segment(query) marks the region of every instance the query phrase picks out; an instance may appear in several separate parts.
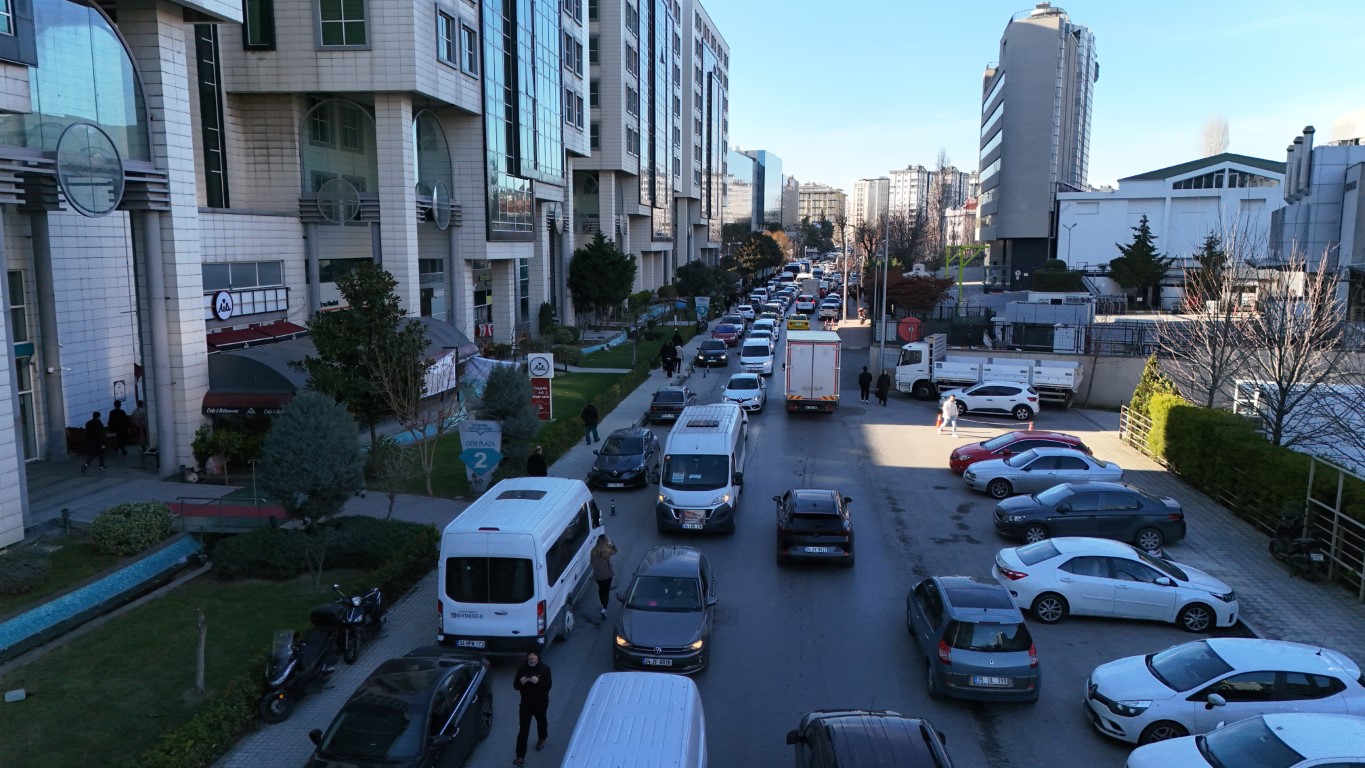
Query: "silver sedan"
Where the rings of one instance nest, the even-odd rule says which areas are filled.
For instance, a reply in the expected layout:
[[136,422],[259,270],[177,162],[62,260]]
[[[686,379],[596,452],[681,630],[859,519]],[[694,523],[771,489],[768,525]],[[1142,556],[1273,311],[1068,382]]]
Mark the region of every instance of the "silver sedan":
[[1078,450],[1066,448],[1035,448],[1004,459],[983,461],[970,465],[963,475],[965,483],[973,489],[985,492],[994,498],[1001,499],[1014,495],[1041,492],[1061,483],[1106,482],[1119,482],[1123,471],[1117,464],[1096,459]]

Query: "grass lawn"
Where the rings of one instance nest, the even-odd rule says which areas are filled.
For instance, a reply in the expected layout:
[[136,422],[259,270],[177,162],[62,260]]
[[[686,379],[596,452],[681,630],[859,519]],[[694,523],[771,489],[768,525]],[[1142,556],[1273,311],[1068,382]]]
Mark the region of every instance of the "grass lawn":
[[[585,368],[611,368],[628,369],[632,367],[632,342],[628,341],[613,348],[597,352],[583,357],[579,365]],[[657,355],[663,343],[671,338],[675,330],[682,336],[685,345],[695,334],[695,327],[690,324],[678,326],[661,325],[652,330],[665,334],[662,338],[655,340],[640,339],[637,355],[640,360],[648,359]]]
[[0,690],[26,689],[31,697],[22,703],[5,705],[0,724],[0,744],[6,756],[0,759],[3,765],[29,764],[57,768],[95,765],[128,766],[165,733],[189,720],[200,704],[193,691],[197,637],[196,611],[202,608],[207,621],[206,676],[209,689],[219,689],[243,671],[264,660],[274,631],[286,628],[305,629],[309,608],[331,601],[330,583],[360,580],[357,571],[325,572],[318,588],[310,575],[291,582],[238,581],[224,583],[207,574],[50,652],[33,662],[0,677]]
[[0,595],[0,616],[5,616],[44,602],[47,597],[74,587],[116,565],[123,558],[98,552],[83,533],[75,532],[69,534],[53,534],[45,537],[39,546],[58,547],[50,556],[51,572],[42,585],[27,593],[19,595]]

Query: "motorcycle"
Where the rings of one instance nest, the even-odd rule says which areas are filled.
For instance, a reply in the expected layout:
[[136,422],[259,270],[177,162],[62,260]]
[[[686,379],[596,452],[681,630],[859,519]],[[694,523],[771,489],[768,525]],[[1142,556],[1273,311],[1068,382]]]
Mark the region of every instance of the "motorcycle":
[[305,636],[288,629],[276,631],[266,671],[267,689],[259,701],[258,712],[261,719],[268,723],[281,723],[291,715],[298,701],[314,687],[329,677],[335,669],[335,652],[337,631],[336,616],[330,605],[314,611],[311,616],[314,626]]
[[696,323],[695,329],[697,333],[702,333],[708,330],[709,324],[707,320],[703,319],[699,319]]
[[368,633],[372,631],[377,632],[384,620],[384,608],[382,595],[378,587],[372,587],[367,593],[348,595],[336,584],[332,585],[341,597],[336,602],[341,629],[337,636],[338,649],[347,664],[353,664],[356,660],[361,646]]
[[1327,577],[1327,555],[1317,537],[1304,535],[1306,519],[1302,513],[1292,513],[1282,516],[1276,525],[1274,535],[1269,543],[1269,553],[1278,560],[1286,562],[1294,572],[1301,574],[1310,581],[1319,581]]

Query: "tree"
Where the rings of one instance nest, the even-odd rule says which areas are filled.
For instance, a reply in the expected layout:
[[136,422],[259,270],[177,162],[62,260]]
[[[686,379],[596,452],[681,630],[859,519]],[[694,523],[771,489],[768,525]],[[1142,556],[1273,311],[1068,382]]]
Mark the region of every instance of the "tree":
[[679,296],[704,296],[715,297],[723,295],[724,291],[721,272],[717,267],[711,266],[699,261],[692,261],[677,268],[677,291]]
[[1218,300],[1223,292],[1226,273],[1229,268],[1228,257],[1224,249],[1221,235],[1216,232],[1209,232],[1195,257],[1198,267],[1185,272],[1185,291],[1188,303]]
[[1152,396],[1158,394],[1178,394],[1174,385],[1162,372],[1158,357],[1154,354],[1149,356],[1129,402],[1129,408],[1145,418],[1149,416],[1148,409],[1148,404]]
[[804,217],[801,222],[800,227],[801,238],[806,246],[815,248],[821,253],[827,253],[834,250],[835,246],[833,241],[834,227],[833,223],[823,219],[812,222],[809,217]]
[[890,216],[887,232],[892,269],[904,272],[912,269],[917,260],[921,259],[924,246],[925,227],[922,212],[912,216],[902,212],[896,212]]
[[364,463],[354,422],[346,408],[327,395],[306,391],[296,397],[273,421],[265,440],[257,475],[258,485],[267,497],[279,504],[291,518],[301,520],[306,528],[311,529],[320,521],[339,512],[345,501],[364,483],[363,470]]
[[[384,494],[388,502],[387,511],[385,519],[391,519],[397,497],[404,489],[413,469],[413,453],[398,443],[393,437],[385,437],[375,444],[371,444],[367,459],[366,472],[370,487]],[[430,484],[428,480],[428,494],[431,495]]]
[[745,239],[753,230],[748,221],[741,221],[722,224],[721,234],[723,249],[725,253],[729,253],[733,247]]
[[943,301],[949,297],[949,290],[956,284],[954,279],[925,275],[913,275],[906,277],[894,271],[888,276],[887,299],[889,305],[912,313],[927,314],[931,312]]
[[1221,236],[1211,233],[1195,258],[1199,266],[1185,270],[1186,314],[1158,326],[1157,340],[1166,362],[1167,373],[1183,396],[1195,404],[1210,408],[1221,406],[1232,398],[1232,383],[1242,373],[1249,349],[1245,328],[1243,289],[1254,283],[1254,273],[1243,260],[1230,261],[1223,249]]
[[1127,245],[1115,245],[1122,255],[1110,261],[1110,275],[1120,286],[1137,291],[1140,299],[1145,299],[1146,307],[1153,307],[1154,290],[1159,292],[1160,284],[1174,260],[1158,253],[1154,244],[1156,237],[1151,231],[1147,216],[1143,215],[1137,226],[1132,228],[1135,234],[1133,242]]
[[307,324],[317,353],[293,365],[307,372],[309,389],[328,395],[344,404],[353,416],[368,427],[372,443],[377,440],[376,423],[387,411],[387,403],[376,387],[375,361],[366,359],[369,349],[405,350],[406,356],[393,356],[388,359],[401,366],[418,365],[426,346],[425,331],[419,322],[404,324],[405,313],[395,290],[397,282],[390,273],[369,262],[362,262],[358,267],[337,278],[336,283],[348,309],[315,314]]
[[[732,253],[736,269],[743,280],[752,280],[754,276],[766,269],[780,267],[784,262],[783,249],[773,237],[767,233],[751,233],[745,239]],[[785,233],[777,233],[785,238]]]
[[502,421],[503,453],[512,466],[523,466],[530,451],[527,441],[536,434],[541,424],[531,400],[531,382],[526,373],[517,366],[497,365],[489,372],[483,392],[477,405],[477,410],[481,418]]
[[[452,355],[438,364],[424,355],[426,341],[424,333],[420,339],[400,335],[398,345],[368,349],[363,357],[374,378],[374,385],[400,426],[411,437],[411,449],[424,474],[428,496],[433,494],[434,465],[440,440],[453,426],[462,404],[456,392],[457,364]],[[423,350],[416,350],[412,345],[421,342]],[[419,322],[410,320],[409,325],[420,326]]]
[[865,260],[870,263],[876,260],[880,264],[882,246],[885,235],[887,224],[886,218],[883,214],[875,219],[866,219],[857,223],[853,228],[852,232],[854,245],[863,252]]
[[568,285],[575,311],[581,313],[595,311],[600,314],[617,307],[627,298],[634,283],[638,267],[634,256],[621,251],[614,241],[608,239],[599,231],[590,243],[576,250],[569,264]]

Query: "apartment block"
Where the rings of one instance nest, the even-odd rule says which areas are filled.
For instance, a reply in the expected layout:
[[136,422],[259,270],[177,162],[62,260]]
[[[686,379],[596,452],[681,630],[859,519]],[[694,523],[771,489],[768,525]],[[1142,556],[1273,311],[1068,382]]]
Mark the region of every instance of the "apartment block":
[[848,196],[840,189],[817,183],[801,185],[798,191],[798,206],[797,215],[798,221],[808,219],[813,222],[822,220],[834,222],[846,214]]
[[680,129],[682,137],[680,162],[683,170],[675,194],[677,202],[677,240],[675,245],[676,261],[680,265],[697,259],[713,265],[718,262],[722,240],[721,229],[724,221],[726,168],[728,149],[728,121],[730,49],[705,9],[697,0],[683,0],[679,16],[682,58],[680,77]]
[[856,227],[865,222],[876,222],[889,213],[890,179],[886,177],[855,180],[849,215],[850,226]]

